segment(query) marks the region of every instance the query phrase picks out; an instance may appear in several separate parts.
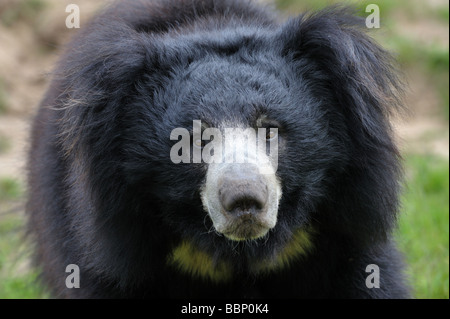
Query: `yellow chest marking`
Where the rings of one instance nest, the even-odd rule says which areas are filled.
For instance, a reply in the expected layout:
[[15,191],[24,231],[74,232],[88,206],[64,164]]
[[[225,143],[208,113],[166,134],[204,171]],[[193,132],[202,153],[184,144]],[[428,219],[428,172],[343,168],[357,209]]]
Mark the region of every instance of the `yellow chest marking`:
[[[199,249],[191,242],[184,240],[167,256],[167,264],[177,267],[180,271],[193,277],[206,279],[216,283],[227,282],[233,277],[233,268],[230,261],[220,260],[214,260],[211,255]],[[251,271],[255,273],[266,273],[276,271],[290,266],[295,259],[306,256],[313,248],[313,244],[311,238],[313,231],[301,229],[296,231],[286,245],[279,251],[274,253],[273,257],[264,259],[251,265]]]
[[306,255],[314,249],[314,245],[312,241],[312,237],[314,232],[312,229],[299,229],[293,233],[292,237],[284,247],[280,251],[276,252],[272,258],[267,258],[255,263],[252,270],[257,273],[266,273],[280,270],[286,268],[290,267],[293,262],[299,258],[305,257]]
[[183,272],[194,277],[199,277],[208,279],[214,282],[225,282],[232,278],[232,268],[229,263],[222,261],[214,261],[212,257],[207,253],[195,247],[191,242],[183,241],[180,245],[176,247],[168,257],[167,263],[178,267]]

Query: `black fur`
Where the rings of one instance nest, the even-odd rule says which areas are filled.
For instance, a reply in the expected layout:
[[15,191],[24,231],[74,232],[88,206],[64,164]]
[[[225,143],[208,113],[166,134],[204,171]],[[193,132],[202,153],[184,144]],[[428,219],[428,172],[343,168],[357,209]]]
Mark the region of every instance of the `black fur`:
[[[402,274],[400,257],[392,242],[391,232],[396,222],[401,171],[398,151],[392,140],[389,116],[400,108],[401,84],[390,56],[365,34],[363,19],[356,18],[349,9],[335,7],[280,23],[273,12],[252,2],[237,0],[120,1],[96,17],[67,47],[56,69],[54,78],[34,122],[29,160],[29,230],[36,244],[36,258],[45,282],[55,297],[281,297],[334,298],[401,298],[409,296]],[[175,165],[170,160],[170,132],[177,127],[192,127],[192,120],[203,120],[212,126],[237,119],[251,128],[259,114],[265,114],[279,123],[282,141],[277,172],[283,189],[277,225],[264,240],[248,243],[234,243],[208,230],[211,226],[201,205],[199,190],[205,178],[205,166],[198,164]],[[167,256],[182,239],[187,239],[214,259],[231,261],[234,276],[228,283],[217,283],[187,275],[166,264]],[[313,250],[286,268],[262,274],[252,272],[248,266],[250,260],[270,258],[284,247],[296,228],[314,228]],[[81,289],[67,289],[65,285],[65,266],[76,263],[81,269]],[[377,263],[381,272],[381,288],[367,289],[365,267]]]

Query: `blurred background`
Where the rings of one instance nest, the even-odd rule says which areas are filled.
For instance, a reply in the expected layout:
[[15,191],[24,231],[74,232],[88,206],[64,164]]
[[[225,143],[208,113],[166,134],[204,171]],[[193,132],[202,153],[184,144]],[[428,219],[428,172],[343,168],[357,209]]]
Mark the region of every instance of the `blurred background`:
[[[449,2],[445,0],[370,0],[366,1],[349,1],[345,3],[356,3],[363,16],[368,16],[364,9],[370,3],[376,4],[380,7],[381,27],[370,31],[373,37],[396,55],[404,71],[409,86],[406,102],[411,114],[405,118],[393,119],[399,143],[404,156],[406,176],[399,227],[395,234],[408,266],[407,270],[416,298],[449,298]],[[30,265],[29,245],[23,240],[24,230],[24,204],[26,196],[25,175],[25,163],[30,121],[48,84],[52,68],[63,45],[78,30],[65,28],[66,6],[71,3],[79,5],[81,13],[81,27],[106,1],[74,0],[0,0],[0,298],[44,298],[49,297],[36,282],[36,272]],[[307,10],[319,9],[339,1],[327,0],[278,0],[273,2],[286,17],[295,15]]]

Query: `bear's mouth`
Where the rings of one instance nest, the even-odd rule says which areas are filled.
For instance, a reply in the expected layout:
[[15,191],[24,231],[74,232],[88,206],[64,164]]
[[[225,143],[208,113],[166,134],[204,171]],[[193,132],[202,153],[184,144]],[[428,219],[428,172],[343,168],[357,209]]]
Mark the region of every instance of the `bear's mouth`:
[[237,241],[252,240],[264,237],[273,226],[269,222],[255,216],[255,214],[249,212],[230,220],[229,222],[225,224],[223,229],[219,230],[228,238]]

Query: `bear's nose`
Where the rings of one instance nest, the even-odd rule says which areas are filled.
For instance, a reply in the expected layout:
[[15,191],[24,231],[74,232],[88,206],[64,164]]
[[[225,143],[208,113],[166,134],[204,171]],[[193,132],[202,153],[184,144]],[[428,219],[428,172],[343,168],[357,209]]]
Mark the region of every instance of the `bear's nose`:
[[234,164],[229,167],[218,181],[219,199],[226,215],[231,215],[231,217],[237,217],[254,216],[264,211],[267,202],[268,190],[265,180],[259,173],[257,166],[252,164]]

